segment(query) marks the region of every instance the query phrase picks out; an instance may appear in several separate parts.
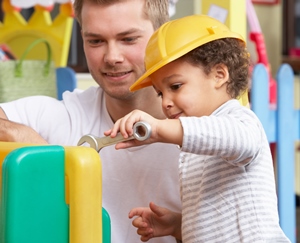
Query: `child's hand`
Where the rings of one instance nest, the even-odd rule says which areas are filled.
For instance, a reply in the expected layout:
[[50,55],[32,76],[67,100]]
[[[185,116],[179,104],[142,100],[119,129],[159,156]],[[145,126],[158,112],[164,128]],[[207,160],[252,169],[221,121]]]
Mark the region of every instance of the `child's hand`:
[[151,202],[149,205],[149,208],[144,207],[136,208],[132,209],[129,213],[129,218],[137,217],[133,220],[132,225],[137,228],[137,232],[140,236],[141,241],[145,242],[152,238],[157,237],[172,235],[178,239],[181,239],[181,214],[172,211],[166,208],[160,207]]
[[106,136],[111,136],[112,138],[116,136],[119,131],[125,139],[133,135],[133,127],[136,122],[143,121],[148,123],[151,127],[151,133],[150,138],[143,141],[139,141],[134,139],[118,143],[115,147],[117,148],[115,149],[127,148],[135,146],[157,142],[156,128],[158,121],[158,119],[156,119],[148,114],[142,111],[138,110],[134,110],[122,118],[116,121],[113,128],[109,130],[104,133]]

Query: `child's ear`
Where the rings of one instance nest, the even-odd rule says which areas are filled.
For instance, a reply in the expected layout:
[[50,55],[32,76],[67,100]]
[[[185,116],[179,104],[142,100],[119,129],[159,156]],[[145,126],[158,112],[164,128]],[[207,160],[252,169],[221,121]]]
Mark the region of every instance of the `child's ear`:
[[223,64],[218,64],[213,68],[215,83],[215,88],[219,88],[223,86],[227,81],[228,83],[229,78],[229,74],[227,66]]

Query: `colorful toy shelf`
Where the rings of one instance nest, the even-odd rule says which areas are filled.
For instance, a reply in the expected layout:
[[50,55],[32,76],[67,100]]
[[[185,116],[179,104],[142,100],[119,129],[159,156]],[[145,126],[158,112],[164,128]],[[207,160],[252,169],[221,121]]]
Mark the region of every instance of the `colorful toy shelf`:
[[0,157],[2,173],[1,180],[2,184],[1,197],[1,216],[0,241],[4,243],[21,243],[25,242],[38,243],[42,242],[57,243],[110,243],[110,219],[108,214],[102,207],[101,170],[101,162],[98,153],[90,148],[80,147],[44,146],[33,146],[15,143],[6,143],[0,142]]

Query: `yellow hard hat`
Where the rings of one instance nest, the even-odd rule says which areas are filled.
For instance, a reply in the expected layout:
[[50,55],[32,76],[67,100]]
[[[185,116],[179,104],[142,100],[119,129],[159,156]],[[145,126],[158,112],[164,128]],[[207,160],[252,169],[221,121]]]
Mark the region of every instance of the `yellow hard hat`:
[[135,91],[148,86],[152,85],[149,75],[150,75],[167,64],[179,58],[194,49],[204,44],[218,39],[227,38],[236,38],[242,40],[245,44],[245,42],[241,35],[230,31],[228,27],[214,18],[204,15],[193,15],[167,22],[154,32],[149,41],[146,48],[145,65],[146,71],[130,88],[131,91]]

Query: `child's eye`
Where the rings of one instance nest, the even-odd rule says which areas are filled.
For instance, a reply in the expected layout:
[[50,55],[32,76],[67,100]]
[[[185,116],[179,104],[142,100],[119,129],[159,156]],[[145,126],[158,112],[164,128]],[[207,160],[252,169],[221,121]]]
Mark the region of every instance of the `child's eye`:
[[162,92],[157,92],[157,96],[162,98],[163,96]]
[[181,84],[175,84],[171,85],[171,90],[177,90],[183,85]]

